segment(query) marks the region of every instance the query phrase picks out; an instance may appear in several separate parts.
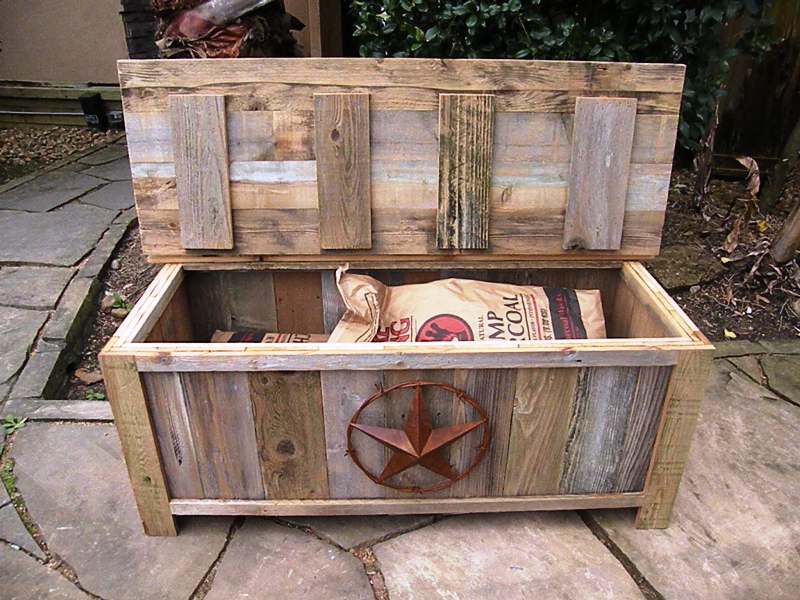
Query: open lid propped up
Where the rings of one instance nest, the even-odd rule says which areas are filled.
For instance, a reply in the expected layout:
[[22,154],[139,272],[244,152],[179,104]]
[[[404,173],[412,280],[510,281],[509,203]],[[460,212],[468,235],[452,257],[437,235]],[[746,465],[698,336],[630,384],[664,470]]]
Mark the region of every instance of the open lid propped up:
[[297,59],[169,60],[119,61],[119,68],[134,189],[144,252],[155,262],[229,260],[367,261],[388,260],[605,260],[644,259],[658,255],[670,178],[684,73],[683,65],[499,60],[372,59]]

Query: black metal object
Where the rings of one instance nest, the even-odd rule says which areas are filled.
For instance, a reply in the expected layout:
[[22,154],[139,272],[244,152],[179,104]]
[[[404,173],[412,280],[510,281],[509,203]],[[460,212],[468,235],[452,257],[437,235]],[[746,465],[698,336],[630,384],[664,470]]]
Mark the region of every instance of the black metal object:
[[88,127],[94,129],[101,131],[105,131],[109,129],[109,124],[105,109],[104,103],[102,97],[98,92],[91,94],[86,94],[79,97],[80,104]]

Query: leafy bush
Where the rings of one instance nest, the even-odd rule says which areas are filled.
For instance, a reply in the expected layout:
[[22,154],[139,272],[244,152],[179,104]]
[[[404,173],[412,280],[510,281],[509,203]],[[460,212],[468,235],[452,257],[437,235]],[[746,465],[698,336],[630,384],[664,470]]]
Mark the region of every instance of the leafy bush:
[[[728,70],[729,61],[739,52],[759,54],[767,48],[767,19],[761,18],[762,4],[753,0],[712,0],[708,2],[691,1],[597,0],[579,3],[562,1],[516,0],[497,2],[473,0],[351,0],[351,9],[361,56],[571,59],[582,60],[685,63],[687,67],[678,144],[686,150],[694,152],[712,116]],[[724,42],[723,30],[736,20],[739,37],[733,46]]]

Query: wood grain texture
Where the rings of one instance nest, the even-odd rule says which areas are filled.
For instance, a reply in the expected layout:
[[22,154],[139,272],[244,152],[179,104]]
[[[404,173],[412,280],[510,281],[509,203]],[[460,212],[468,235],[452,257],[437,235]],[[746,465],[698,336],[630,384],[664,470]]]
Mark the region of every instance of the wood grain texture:
[[[449,490],[451,497],[499,496],[504,494],[505,481],[515,389],[517,381],[517,369],[491,369],[489,370],[459,370],[454,372],[453,383],[455,387],[464,391],[478,403],[488,416],[490,433],[490,446],[480,464],[465,478],[455,483]],[[465,472],[469,467],[481,442],[483,431],[479,429],[468,434],[453,446],[451,453],[451,463],[458,472]],[[452,424],[474,420],[477,416],[463,403],[453,403]]]
[[175,172],[181,228],[181,243],[185,249],[233,249],[233,229],[229,188],[229,179],[225,97],[218,95],[176,95],[169,98],[173,145],[175,154]]
[[246,373],[215,372],[211,373],[180,373],[190,426],[193,436],[204,496],[210,498],[260,499],[265,497],[250,397],[249,381]]
[[580,369],[567,444],[565,451],[565,463],[560,486],[561,493],[601,493],[613,491],[616,486],[616,476],[623,449],[627,424],[638,372],[638,368],[623,367]]
[[215,330],[250,330],[277,331],[278,324],[272,273],[266,272],[262,273],[255,277],[250,273],[241,271],[215,271],[213,272],[194,272],[186,278],[188,303],[195,335],[199,341],[208,341]]
[[101,352],[100,361],[106,387],[138,511],[146,534],[158,536],[177,536],[175,522],[170,511],[168,490],[141,381],[135,362],[131,356],[113,356]]
[[158,443],[171,498],[196,498],[204,496],[191,425],[188,416],[181,379],[179,373],[149,373],[142,377]]
[[639,370],[633,396],[620,459],[615,477],[616,481],[614,491],[631,492],[644,490],[647,471],[651,460],[660,416],[663,408],[667,386],[673,369],[668,367],[644,367]]
[[324,249],[367,249],[371,247],[370,123],[369,94],[318,94],[314,96],[315,108],[315,151],[317,163],[317,180],[319,197],[320,247]]
[[666,396],[665,405],[645,486],[647,502],[636,512],[636,528],[666,528],[669,524],[673,506],[687,460],[713,358],[713,350],[682,353],[676,366],[672,371]]
[[[384,382],[382,371],[356,371],[320,371],[322,385],[326,448],[330,498],[379,498],[384,496],[384,489],[368,478],[353,462],[347,452],[347,428],[351,418],[364,401],[373,395]],[[354,449],[363,465],[373,473],[380,473],[385,464],[384,447],[354,431],[352,440]],[[361,414],[360,422],[369,425],[386,426],[384,404],[374,403]]]
[[443,94],[440,96],[439,117],[439,190],[437,224],[437,247],[441,249],[487,249],[489,244],[489,202],[492,172],[494,133],[494,97],[489,95]]
[[560,490],[577,386],[578,369],[520,369],[517,373],[517,378],[504,490],[506,495],[516,496],[557,494]]
[[395,87],[400,82],[416,82],[419,86],[448,92],[453,90],[479,92],[497,89],[543,91],[592,90],[598,92],[625,90],[639,92],[681,93],[685,66],[675,64],[652,64],[562,61],[399,59],[364,59],[360,58],[324,59],[260,59],[199,61],[151,60],[145,61],[123,60],[118,63],[122,90],[149,88],[158,89],[196,86],[198,81],[220,86],[244,82],[265,83],[294,83],[305,86]]
[[572,151],[569,184],[569,191],[563,239],[564,249],[609,250],[619,249],[622,244],[623,227],[637,106],[636,99],[608,98],[577,98],[572,136]]
[[273,273],[278,331],[290,333],[324,333],[322,298],[322,286],[320,272],[300,272],[284,271]]
[[169,503],[174,515],[214,515],[275,516],[337,516],[423,514],[455,514],[527,511],[571,510],[636,507],[642,504],[645,495],[640,493],[623,494],[564,495],[497,498],[423,498],[318,500],[268,500],[256,501],[234,500],[174,500]]
[[267,499],[308,499],[329,497],[326,461],[321,389],[319,373],[313,372],[279,373],[249,373],[250,389],[262,476]]
[[189,342],[194,341],[194,335],[185,283],[178,288],[151,330],[147,337],[147,342]]

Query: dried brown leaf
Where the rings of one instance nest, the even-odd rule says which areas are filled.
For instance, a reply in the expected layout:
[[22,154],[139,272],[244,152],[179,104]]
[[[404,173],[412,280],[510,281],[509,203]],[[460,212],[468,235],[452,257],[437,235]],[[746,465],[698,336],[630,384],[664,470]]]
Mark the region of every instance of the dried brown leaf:
[[748,170],[745,186],[751,198],[755,198],[759,192],[761,183],[760,178],[760,172],[758,164],[752,157],[746,156],[742,157],[737,157],[736,160]]

